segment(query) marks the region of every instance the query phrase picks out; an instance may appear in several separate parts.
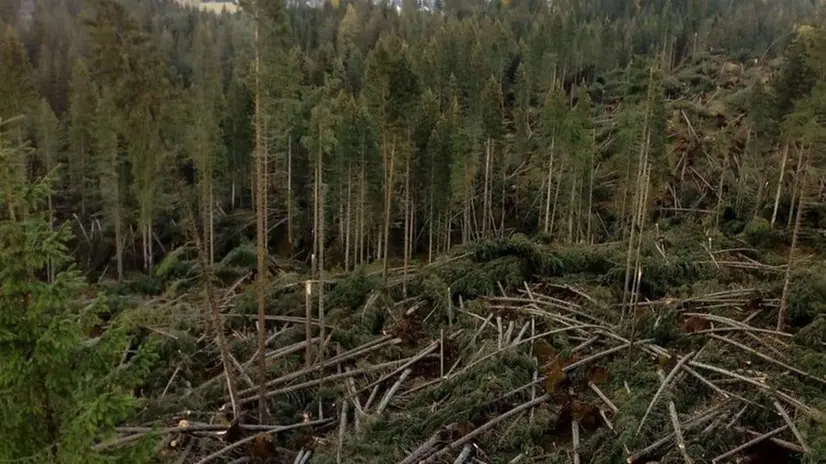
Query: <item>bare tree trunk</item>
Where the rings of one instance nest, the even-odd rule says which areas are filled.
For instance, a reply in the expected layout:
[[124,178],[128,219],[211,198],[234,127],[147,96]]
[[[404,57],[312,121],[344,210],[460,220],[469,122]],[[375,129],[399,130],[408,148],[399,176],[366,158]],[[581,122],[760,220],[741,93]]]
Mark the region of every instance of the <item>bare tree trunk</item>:
[[113,184],[114,188],[113,195],[115,199],[115,212],[114,216],[115,228],[116,254],[118,282],[122,282],[124,277],[123,255],[124,251],[123,223],[122,218],[122,212],[120,194],[120,182],[119,177],[116,173]]
[[[593,188],[596,166],[595,167],[594,153],[590,152],[590,175],[588,191],[587,227],[586,231],[587,239],[587,243],[589,244],[593,243],[592,231],[591,229],[593,209]],[[596,129],[593,129],[593,135],[594,147],[596,147]]]
[[[559,195],[562,183],[562,175],[560,174],[559,178],[556,185],[553,202],[551,213],[550,226],[550,233],[552,233],[554,229],[556,214],[558,203]],[[563,164],[563,169],[559,169],[560,173],[564,173],[564,162]]]
[[[632,270],[633,253],[635,240],[637,232],[640,205],[643,200],[643,181],[645,170],[645,155],[646,147],[644,144],[641,148],[637,177],[636,191],[632,208],[632,218],[626,262],[626,270],[624,282],[623,301],[624,308],[623,315],[628,309],[628,295],[631,290],[631,281],[635,274],[636,269]],[[647,126],[643,129],[647,134]]]
[[383,236],[384,242],[383,281],[384,285],[387,285],[389,266],[389,237],[391,217],[393,181],[395,154],[395,140],[392,140],[389,158],[389,162],[386,160],[385,197],[385,209],[384,232]]
[[785,169],[788,157],[789,147],[788,142],[785,146],[781,162],[781,167],[777,185],[777,187],[771,220],[769,225],[773,228],[776,220],[779,204],[785,173]]
[[576,185],[577,183],[576,172],[574,171],[571,176],[572,177],[571,190],[569,202],[568,207],[568,224],[567,243],[572,243],[573,241],[574,212],[575,210],[574,206],[576,198]]
[[351,230],[352,202],[352,162],[348,158],[347,191],[345,229],[346,229],[345,236],[345,271],[349,271],[350,267],[351,249]]
[[266,216],[267,212],[266,187],[266,154],[264,144],[264,118],[261,97],[260,41],[259,40],[258,5],[256,4],[254,37],[255,43],[255,57],[254,61],[255,81],[254,97],[255,101],[255,164],[256,168],[255,183],[256,216],[257,228],[256,240],[257,244],[257,296],[258,312],[257,317],[258,329],[258,390],[259,422],[263,424],[268,421],[268,415],[266,401],[266,322],[267,264]]
[[504,237],[505,222],[506,208],[506,195],[507,173],[507,164],[503,153],[502,177],[501,204],[500,231],[500,236]]
[[366,225],[365,223],[366,195],[366,183],[364,159],[362,154],[361,177],[360,182],[361,186],[359,214],[359,261],[362,265],[365,264]]
[[434,168],[431,166],[429,205],[428,222],[429,226],[428,239],[428,264],[432,263],[433,256],[434,230],[434,191],[435,187],[434,182]]
[[555,135],[551,140],[550,154],[547,175],[547,183],[545,207],[544,231],[547,235],[551,233],[551,203],[552,177],[554,160],[555,150]]
[[452,227],[452,221],[451,210],[449,207],[446,213],[446,244],[445,253],[449,253],[451,249]]
[[325,324],[324,291],[325,253],[325,193],[326,189],[323,183],[323,167],[319,161],[319,178],[321,198],[319,202],[320,206],[319,218],[320,222],[319,227],[319,270],[318,293],[319,319],[319,329],[320,335],[318,359],[320,363],[324,359],[326,330]]
[[213,281],[213,266],[207,262],[206,258],[207,250],[203,249],[208,245],[202,242],[200,235],[197,229],[197,221],[191,209],[189,211],[189,218],[197,250],[197,258],[200,264],[204,286],[206,299],[206,303],[210,311],[211,320],[221,358],[222,365],[226,379],[230,400],[233,410],[233,420],[239,420],[237,400],[237,391],[233,374],[234,369],[231,363],[229,350],[224,333],[224,329],[223,318],[214,296]]
[[[793,184],[793,190],[791,199],[790,204],[790,208],[787,221],[787,229],[792,227],[792,222],[794,215],[795,205],[795,201],[799,193],[799,187],[800,183],[798,181]],[[799,176],[801,171],[803,159],[803,151],[801,148],[798,152],[798,159],[797,166],[795,170],[795,176]]]
[[403,295],[406,299],[407,293],[407,271],[409,262],[410,240],[410,230],[412,226],[410,223],[410,160],[411,154],[408,153],[405,160],[405,198],[404,241],[403,275],[402,283],[403,291]]
[[805,160],[801,162],[802,169],[796,172],[798,186],[798,198],[797,209],[795,215],[794,226],[787,264],[782,295],[780,308],[778,314],[777,326],[776,331],[783,331],[785,327],[787,317],[791,275],[793,271],[795,254],[802,220],[803,210],[805,205],[804,201],[806,185],[806,180],[808,160],[808,152],[805,156]]
[[287,169],[287,221],[288,245],[291,255],[294,249],[293,232],[292,209],[293,200],[292,191],[292,153],[291,134],[288,134],[288,146]]
[[482,225],[482,236],[487,238],[487,233],[489,221],[489,217],[488,213],[490,209],[490,201],[489,197],[490,193],[490,188],[489,184],[490,180],[490,171],[491,147],[491,139],[487,137],[486,144],[486,151],[485,170],[484,179],[483,196],[484,194],[483,202]]

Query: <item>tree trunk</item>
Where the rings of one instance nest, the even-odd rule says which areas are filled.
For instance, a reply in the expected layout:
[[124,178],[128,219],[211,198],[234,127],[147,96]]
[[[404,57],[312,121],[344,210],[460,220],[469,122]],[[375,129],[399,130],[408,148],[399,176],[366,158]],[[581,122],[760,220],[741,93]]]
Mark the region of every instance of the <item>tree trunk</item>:
[[410,223],[410,154],[406,155],[405,180],[405,214],[404,231],[405,235],[404,240],[403,276],[402,284],[403,290],[403,297],[407,297],[407,270],[409,262],[410,240],[410,230],[412,226]]
[[573,243],[574,217],[575,217],[574,213],[575,209],[574,206],[576,199],[576,186],[577,182],[576,173],[574,169],[571,176],[571,189],[569,202],[568,206],[567,243]]
[[288,245],[291,256],[294,249],[293,232],[292,209],[293,200],[292,193],[292,163],[291,134],[288,134],[288,147],[287,170],[287,221]]
[[230,359],[230,351],[227,345],[224,330],[223,316],[215,299],[213,285],[213,267],[206,260],[207,244],[203,242],[197,229],[197,222],[194,214],[190,208],[189,217],[197,250],[197,256],[202,272],[207,306],[210,311],[211,320],[221,358],[222,365],[233,410],[233,420],[239,420],[239,414],[237,400],[237,393],[233,373],[234,369]]
[[778,314],[776,331],[783,331],[786,323],[788,308],[788,301],[790,289],[790,282],[793,269],[795,255],[802,219],[805,193],[808,158],[808,154],[806,154],[806,160],[801,162],[802,170],[799,169],[796,173],[798,186],[798,199],[794,222],[794,227],[792,235],[792,239],[789,251],[780,308]]
[[349,271],[351,258],[351,232],[352,202],[352,162],[348,159],[347,191],[345,226],[345,272]]
[[257,315],[258,347],[258,392],[259,422],[263,424],[268,422],[266,399],[266,329],[267,257],[266,224],[265,217],[267,213],[265,177],[266,161],[266,154],[264,144],[264,121],[263,108],[261,100],[261,45],[259,39],[258,5],[256,2],[254,40],[254,62],[255,82],[254,94],[255,116],[254,120],[255,140],[255,188],[256,220],[257,276],[256,288],[258,311]]
[[777,185],[777,187],[773,209],[770,225],[773,228],[776,220],[782,188],[784,178],[785,174],[785,169],[788,157],[789,146],[788,142],[785,146],[781,162],[781,167]]
[[551,140],[550,154],[547,175],[547,188],[546,193],[545,210],[544,231],[547,235],[551,233],[551,202],[552,180],[553,166],[554,162],[555,140],[555,135]]
[[[551,213],[549,233],[552,233],[554,229],[556,214],[558,203],[559,195],[562,183],[562,176],[560,175],[556,185],[553,202]],[[563,169],[559,169],[560,173],[564,173],[564,162],[563,164]]]
[[[787,221],[787,229],[792,227],[792,221],[794,216],[795,208],[795,201],[800,192],[799,191],[799,181],[793,184],[793,190],[791,199],[790,204],[790,208]],[[803,158],[803,150],[798,150],[798,159],[797,166],[795,170],[795,176],[799,176],[801,171]],[[762,188],[762,182],[761,185]]]
[[[590,154],[590,174],[588,192],[587,226],[586,231],[588,245],[589,244],[593,243],[592,230],[591,230],[593,206],[593,187],[596,167],[594,158],[594,154],[593,150]],[[594,128],[593,135],[594,147],[596,147],[596,131]]]
[[435,174],[433,166],[431,163],[430,187],[428,221],[429,228],[428,235],[428,264],[432,263],[433,256],[434,232],[434,191],[435,187],[434,182]]
[[394,166],[395,156],[395,140],[391,140],[391,144],[389,160],[385,162],[386,167],[385,192],[385,203],[384,232],[383,237],[384,243],[383,250],[384,254],[383,269],[383,284],[387,286],[389,266],[389,237],[391,217]]
[[366,183],[364,159],[362,154],[361,177],[360,181],[361,187],[359,213],[359,261],[361,265],[365,264],[366,232],[365,216],[366,202]]
[[487,237],[487,233],[489,221],[489,217],[488,213],[490,209],[490,188],[489,184],[490,180],[490,171],[491,147],[491,139],[487,137],[486,144],[486,148],[485,171],[484,176],[483,199],[482,228],[482,235],[485,239]]
[[325,349],[325,319],[324,296],[325,248],[325,186],[323,183],[323,170],[322,163],[319,161],[319,185],[321,197],[319,201],[320,205],[319,218],[320,222],[319,227],[319,266],[318,297],[320,333],[319,350],[317,358],[319,362],[323,362]]

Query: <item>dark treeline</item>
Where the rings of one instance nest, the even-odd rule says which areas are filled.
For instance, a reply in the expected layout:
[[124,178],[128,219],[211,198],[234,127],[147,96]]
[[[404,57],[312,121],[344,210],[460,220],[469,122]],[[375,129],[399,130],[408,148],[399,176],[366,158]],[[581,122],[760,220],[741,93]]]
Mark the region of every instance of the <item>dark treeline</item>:
[[[35,149],[27,164],[31,179],[50,173],[58,180],[50,204],[58,222],[71,221],[76,235],[76,258],[84,268],[120,278],[131,269],[150,270],[165,253],[187,241],[182,227],[182,184],[195,209],[213,260],[253,236],[255,75],[259,76],[262,139],[266,160],[266,204],[269,248],[273,253],[305,259],[320,246],[313,238],[323,217],[327,266],[350,267],[387,256],[429,258],[460,243],[513,230],[546,233],[562,242],[600,242],[624,235],[632,225],[631,198],[642,183],[634,173],[642,144],[652,164],[650,201],[660,207],[683,206],[705,192],[679,187],[675,197],[663,162],[668,134],[665,107],[675,91],[669,75],[708,54],[724,53],[747,64],[774,57],[794,39],[797,22],[816,17],[819,10],[806,0],[784,2],[695,0],[686,1],[484,2],[448,1],[425,7],[409,1],[399,5],[351,2],[313,7],[302,4],[246,4],[247,13],[214,15],[159,1],[56,1],[4,2],[0,87],[0,118],[27,117],[10,130]],[[753,153],[754,165],[739,163],[739,169],[760,171],[727,187],[730,197],[745,197],[737,212],[762,211],[771,198],[754,194],[775,170]],[[781,140],[777,132],[761,145],[753,141],[751,151],[772,152]],[[775,116],[792,110],[790,94],[767,110]],[[260,40],[253,41],[254,8],[259,10]],[[715,203],[709,196],[694,207]],[[260,55],[258,74],[251,63]]]

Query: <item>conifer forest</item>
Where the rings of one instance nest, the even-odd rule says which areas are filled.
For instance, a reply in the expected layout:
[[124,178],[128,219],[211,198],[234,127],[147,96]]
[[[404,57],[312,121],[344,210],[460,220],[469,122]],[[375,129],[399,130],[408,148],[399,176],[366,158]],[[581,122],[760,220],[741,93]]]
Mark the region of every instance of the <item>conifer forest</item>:
[[813,0],[245,0],[224,4],[169,0],[0,0],[0,463],[172,463],[401,464],[826,463],[826,1]]

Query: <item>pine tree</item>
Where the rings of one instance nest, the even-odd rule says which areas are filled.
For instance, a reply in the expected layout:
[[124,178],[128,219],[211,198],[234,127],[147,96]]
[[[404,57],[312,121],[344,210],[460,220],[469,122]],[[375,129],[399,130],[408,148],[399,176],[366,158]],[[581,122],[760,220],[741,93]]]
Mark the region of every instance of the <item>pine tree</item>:
[[[23,46],[12,28],[8,28],[0,42],[0,118],[7,120],[17,116],[27,116],[36,110],[39,98],[35,84],[36,83],[34,71]],[[16,125],[15,130],[16,142],[23,143],[24,125]]]
[[118,281],[122,281],[124,276],[124,263],[125,231],[128,226],[124,209],[125,198],[124,191],[123,158],[119,144],[118,128],[121,123],[117,115],[114,100],[110,92],[105,91],[101,97],[96,110],[94,136],[96,152],[95,167],[99,177],[100,196],[102,200],[104,216],[114,229],[115,250]]
[[86,216],[88,203],[94,196],[93,191],[95,187],[96,177],[89,174],[93,144],[94,144],[93,129],[97,102],[88,71],[82,61],[75,59],[72,69],[71,90],[69,109],[69,127],[68,136],[69,150],[68,163],[69,187],[72,194],[79,196],[79,212],[82,218]]
[[[110,322],[110,328],[97,338],[88,338],[85,332],[100,322],[96,315],[105,308],[100,299],[81,305],[79,292],[84,284],[79,271],[70,263],[66,245],[71,236],[67,227],[52,227],[50,214],[42,208],[51,194],[48,178],[45,182],[27,183],[24,176],[25,150],[12,148],[6,138],[0,138],[0,270],[0,362],[0,412],[4,419],[0,425],[0,459],[7,461],[33,460],[38,462],[85,463],[107,462],[107,458],[92,449],[94,442],[114,435],[114,424],[129,417],[135,405],[135,399],[128,391],[135,388],[147,373],[154,355],[145,344],[129,362],[119,366],[124,345],[128,342],[127,325],[119,319]],[[146,460],[152,447],[129,450],[131,462]],[[51,283],[42,279],[47,262],[58,269]],[[133,453],[142,452],[142,458]]]

